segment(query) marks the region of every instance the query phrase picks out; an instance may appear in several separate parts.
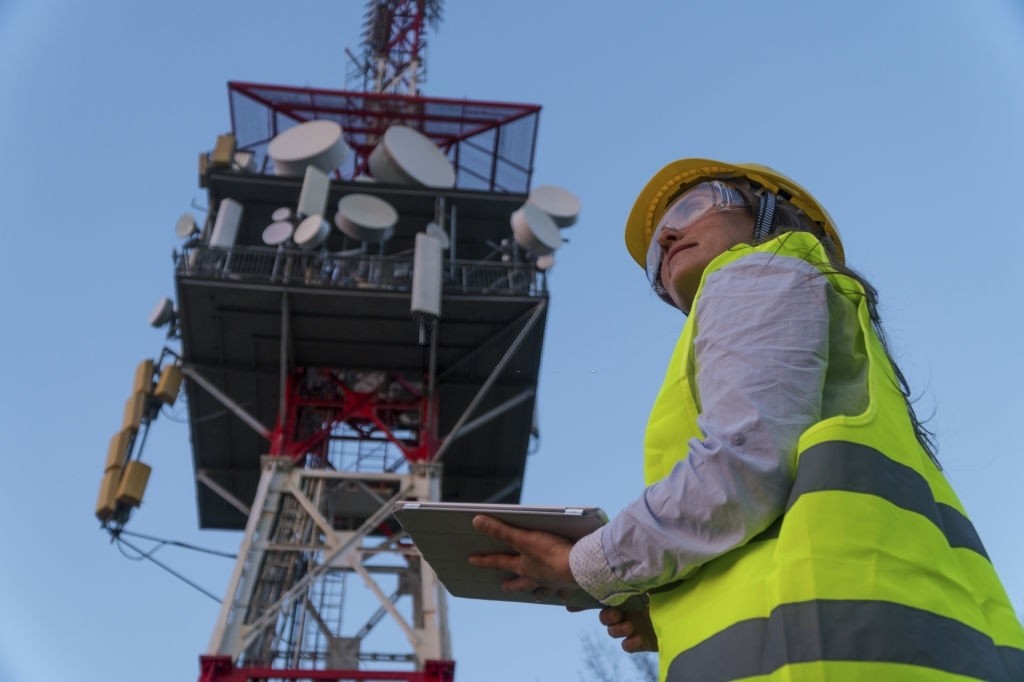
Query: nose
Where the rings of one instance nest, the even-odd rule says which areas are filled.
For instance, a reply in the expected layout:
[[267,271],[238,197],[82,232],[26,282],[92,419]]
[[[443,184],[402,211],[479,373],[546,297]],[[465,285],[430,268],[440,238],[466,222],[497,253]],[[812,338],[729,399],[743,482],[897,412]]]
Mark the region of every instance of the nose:
[[666,248],[679,238],[681,231],[671,227],[666,226],[659,230],[657,237],[657,242],[662,249]]

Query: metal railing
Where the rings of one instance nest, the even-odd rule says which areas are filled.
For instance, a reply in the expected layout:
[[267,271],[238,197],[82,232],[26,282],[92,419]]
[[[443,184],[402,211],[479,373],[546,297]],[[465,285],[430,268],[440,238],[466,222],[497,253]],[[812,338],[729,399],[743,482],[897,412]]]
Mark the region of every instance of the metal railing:
[[[175,261],[176,273],[180,277],[301,286],[403,292],[411,291],[413,261],[411,252],[407,257],[360,254],[338,254],[330,252],[255,246],[237,246],[231,249],[196,246],[177,253]],[[547,294],[545,272],[537,269],[533,263],[456,260],[446,260],[443,264],[443,291],[447,294],[479,294],[542,297]]]

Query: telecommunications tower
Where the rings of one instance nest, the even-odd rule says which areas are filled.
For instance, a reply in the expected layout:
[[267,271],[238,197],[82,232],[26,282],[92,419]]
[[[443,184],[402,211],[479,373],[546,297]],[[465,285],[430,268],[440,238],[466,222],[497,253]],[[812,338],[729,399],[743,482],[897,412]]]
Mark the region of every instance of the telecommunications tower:
[[187,404],[199,525],[245,532],[207,652],[200,657],[200,682],[263,680],[395,680],[437,682],[455,679],[443,589],[390,514],[401,500],[518,502],[528,453],[535,439],[535,398],[548,301],[546,271],[580,207],[574,195],[554,186],[531,187],[539,105],[422,97],[424,30],[440,20],[441,0],[371,0],[367,6],[362,55],[350,55],[361,90],[333,90],[239,82],[227,83],[232,129],[199,157],[199,185],[207,191],[209,212],[203,221],[181,216],[174,265],[175,301],[163,300],[150,323],[167,326],[170,348],[139,366],[122,425],[110,445],[96,512],[106,530],[118,534],[139,504],[151,469],[141,461],[145,434],[164,404],[173,403],[182,385]]

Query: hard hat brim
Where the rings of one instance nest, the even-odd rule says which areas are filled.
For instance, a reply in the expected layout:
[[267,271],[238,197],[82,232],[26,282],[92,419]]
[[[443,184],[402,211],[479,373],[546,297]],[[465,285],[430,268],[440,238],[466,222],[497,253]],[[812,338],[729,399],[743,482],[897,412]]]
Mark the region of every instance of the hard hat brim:
[[806,189],[769,167],[757,164],[736,164],[701,158],[678,159],[657,172],[641,191],[628,217],[625,230],[625,238],[627,249],[634,260],[643,268],[646,264],[646,255],[654,228],[670,202],[690,187],[706,180],[718,178],[744,177],[773,192],[782,193],[798,208],[814,221],[823,225],[825,233],[834,243],[836,253],[841,263],[843,259],[842,245],[837,231],[832,220],[826,211]]

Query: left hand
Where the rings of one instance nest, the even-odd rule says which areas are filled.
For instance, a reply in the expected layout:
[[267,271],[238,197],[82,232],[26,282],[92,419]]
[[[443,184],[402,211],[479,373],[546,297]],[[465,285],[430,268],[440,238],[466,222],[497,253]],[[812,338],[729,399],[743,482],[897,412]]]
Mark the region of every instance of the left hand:
[[517,577],[502,582],[503,590],[510,592],[532,592],[545,595],[555,592],[578,589],[578,585],[572,575],[569,564],[569,556],[573,543],[565,538],[546,532],[519,529],[487,516],[479,515],[473,518],[473,525],[476,530],[501,540],[515,549],[519,554],[472,555],[468,562],[475,567],[498,569],[514,573]]
[[614,638],[622,639],[621,648],[628,653],[635,653],[644,651],[653,652],[658,651],[657,637],[650,619],[649,611],[645,609],[638,611],[626,611],[621,608],[613,607],[606,607],[599,612],[599,621],[607,627],[608,635]]

